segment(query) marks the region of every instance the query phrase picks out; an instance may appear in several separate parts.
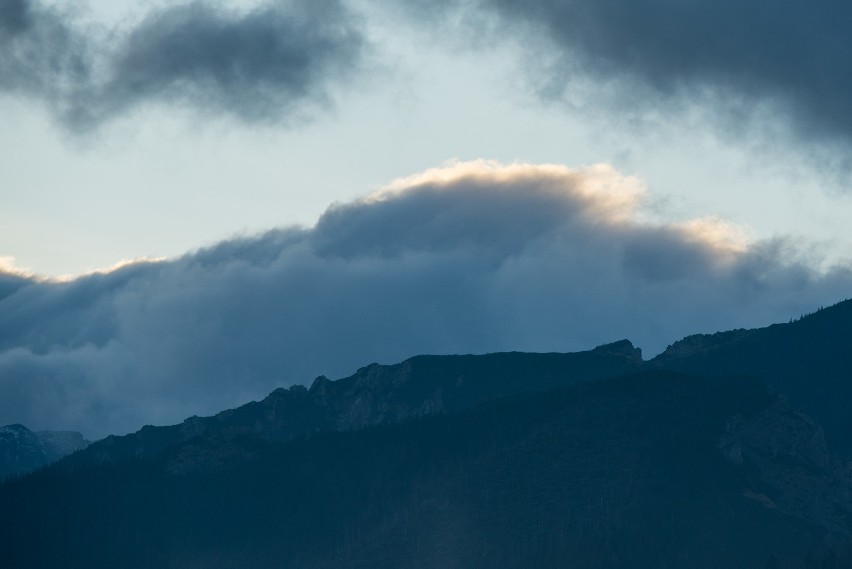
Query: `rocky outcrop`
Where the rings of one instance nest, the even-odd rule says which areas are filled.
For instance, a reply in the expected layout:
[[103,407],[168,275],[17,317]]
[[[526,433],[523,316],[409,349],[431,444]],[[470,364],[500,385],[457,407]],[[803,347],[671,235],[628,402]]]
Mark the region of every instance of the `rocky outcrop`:
[[620,356],[640,365],[643,361],[641,348],[636,347],[627,339],[622,340],[596,347],[592,352]]
[[665,351],[655,358],[655,362],[664,365],[670,361],[707,353],[711,351],[738,341],[752,334],[754,330],[739,329],[711,334],[696,334],[688,336],[668,346]]
[[766,507],[779,510],[795,518],[817,524],[839,534],[849,535],[849,520],[852,516],[852,468],[848,462],[830,454],[822,428],[808,416],[793,409],[783,401],[777,400],[772,406],[750,417],[734,416],[727,421],[724,434],[718,442],[718,448],[727,459],[750,472],[747,487],[743,488],[743,496],[756,501]]

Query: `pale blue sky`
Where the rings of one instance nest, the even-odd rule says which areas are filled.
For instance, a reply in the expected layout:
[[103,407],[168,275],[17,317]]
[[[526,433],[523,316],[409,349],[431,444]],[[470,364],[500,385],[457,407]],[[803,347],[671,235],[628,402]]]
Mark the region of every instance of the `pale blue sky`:
[[[713,215],[740,226],[755,238],[790,236],[799,242],[811,242],[830,259],[845,258],[852,244],[852,194],[831,181],[833,173],[800,157],[811,150],[785,139],[772,143],[758,133],[722,134],[712,124],[722,120],[706,109],[647,112],[615,109],[605,101],[608,90],[579,75],[580,108],[540,100],[524,80],[529,66],[516,42],[489,43],[470,49],[452,30],[420,29],[365,2],[370,50],[368,69],[351,81],[333,88],[334,105],[295,127],[275,123],[246,125],[234,119],[197,115],[166,105],[146,106],[107,124],[95,135],[81,136],[61,130],[40,104],[9,94],[0,97],[0,255],[15,257],[15,265],[45,275],[72,275],[137,257],[172,257],[229,236],[293,224],[312,225],[331,202],[352,200],[394,180],[455,159],[487,158],[504,162],[555,163],[576,167],[603,161],[643,180],[648,190],[648,215],[672,221]],[[120,29],[147,13],[145,3],[90,1],[87,19]]]

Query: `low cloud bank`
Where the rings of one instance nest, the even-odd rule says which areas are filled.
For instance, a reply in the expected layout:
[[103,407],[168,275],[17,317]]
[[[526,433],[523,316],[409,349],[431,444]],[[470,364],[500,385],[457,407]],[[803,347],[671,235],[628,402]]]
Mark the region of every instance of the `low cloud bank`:
[[475,162],[454,164],[399,181],[367,198],[330,207],[313,228],[290,228],[224,242],[174,260],[134,264],[60,283],[8,271],[0,274],[0,423],[21,422],[33,428],[74,428],[92,437],[133,430],[146,423],[160,424],[237,405],[280,386],[307,382],[320,373],[339,378],[372,361],[391,363],[419,353],[471,353],[503,350],[572,351],[627,337],[652,355],[687,333],[762,325],[783,320],[848,297],[852,287],[852,270],[846,266],[820,272],[796,260],[796,250],[782,241],[748,242],[725,225],[708,219],[675,224],[642,220],[642,184],[603,165],[574,170],[555,165],[508,165]]

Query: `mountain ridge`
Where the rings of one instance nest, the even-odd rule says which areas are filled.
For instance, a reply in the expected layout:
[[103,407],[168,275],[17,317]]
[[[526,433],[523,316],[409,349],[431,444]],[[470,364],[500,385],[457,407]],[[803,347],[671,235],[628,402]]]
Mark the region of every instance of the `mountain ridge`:
[[325,430],[350,430],[381,423],[391,423],[430,414],[456,411],[486,400],[531,390],[542,390],[605,378],[642,369],[641,351],[625,339],[584,352],[533,354],[521,352],[508,352],[480,355],[415,356],[397,364],[368,364],[347,377],[332,381],[324,376],[317,377],[309,388],[299,385],[274,390],[265,398],[207,417],[193,416],[176,425],[160,427],[148,426],[128,435],[107,437],[90,445],[86,450],[65,459],[62,463],[69,466],[153,456],[170,446],[213,431],[223,436],[256,435],[269,440],[286,440],[296,435]]
[[[625,339],[605,344],[584,352],[535,354],[520,352],[503,352],[479,355],[417,355],[396,364],[368,364],[349,376],[334,381],[321,374],[307,387],[300,385],[275,389],[265,398],[206,417],[193,416],[176,425],[157,427],[149,425],[132,434],[102,438],[84,452],[65,460],[69,463],[100,462],[152,456],[173,444],[213,431],[225,436],[254,434],[270,440],[285,440],[295,435],[325,430],[347,430],[435,413],[449,412],[493,398],[530,390],[545,390],[575,382],[593,381],[643,369],[665,369],[709,375],[752,375],[768,382],[776,391],[788,397],[825,427],[831,448],[852,457],[852,415],[847,414],[844,401],[852,398],[852,301],[844,301],[791,322],[759,328],[690,335],[669,345],[665,351],[650,360],[642,360],[641,350]],[[796,382],[807,373],[794,360],[813,362],[835,361],[838,353],[845,363],[813,377],[808,384],[821,386],[815,395]],[[839,338],[821,331],[813,332],[827,320],[840,331]],[[444,377],[438,369],[444,364],[459,367],[454,377]]]

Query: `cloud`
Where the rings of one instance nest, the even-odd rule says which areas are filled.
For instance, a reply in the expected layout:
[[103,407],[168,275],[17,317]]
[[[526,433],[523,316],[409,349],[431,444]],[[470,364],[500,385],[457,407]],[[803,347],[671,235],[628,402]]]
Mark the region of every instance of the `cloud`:
[[736,229],[714,220],[652,222],[643,210],[645,191],[640,182],[605,165],[574,169],[556,165],[500,164],[482,161],[452,164],[403,179],[363,199],[331,206],[312,228],[283,228],[266,234],[229,240],[171,261],[135,263],[61,282],[5,273],[0,284],[0,422],[21,422],[35,428],[76,428],[91,436],[133,430],[145,423],[177,422],[189,414],[213,412],[261,396],[278,386],[308,382],[318,374],[341,377],[372,361],[391,363],[419,353],[463,353],[505,350],[573,351],[628,337],[652,355],[685,334],[780,322],[848,296],[852,280],[849,266],[819,271],[796,259],[797,249],[782,240],[749,243]]
[[[463,21],[473,30],[497,32],[487,41],[501,41],[507,34],[532,49],[539,61],[537,84],[544,94],[560,99],[581,88],[589,77],[614,88],[616,104],[633,109],[638,101],[649,107],[671,108],[679,103],[708,105],[728,112],[728,129],[744,123],[757,128],[773,128],[759,122],[768,119],[774,124],[784,115],[798,138],[849,142],[852,137],[852,76],[845,71],[852,65],[852,42],[848,41],[848,25],[852,18],[852,4],[828,0],[804,3],[751,0],[725,0],[714,2],[645,0],[533,0],[526,2],[503,0],[442,0],[408,3],[420,19]],[[601,99],[598,89],[594,100]]]
[[212,2],[193,2],[156,10],[128,31],[105,30],[76,23],[75,15],[44,6],[35,0],[8,0],[0,10],[0,91],[40,101],[67,127],[79,131],[91,130],[108,120],[151,104],[181,107],[197,113],[230,116],[248,122],[299,122],[331,103],[331,87],[351,77],[362,62],[367,43],[354,16],[338,0],[272,2],[243,13]]
[[45,8],[28,0],[7,0],[0,9],[0,91],[36,98],[55,106],[58,113],[85,88],[89,80],[89,47],[83,35],[65,25],[62,14],[53,9]]

